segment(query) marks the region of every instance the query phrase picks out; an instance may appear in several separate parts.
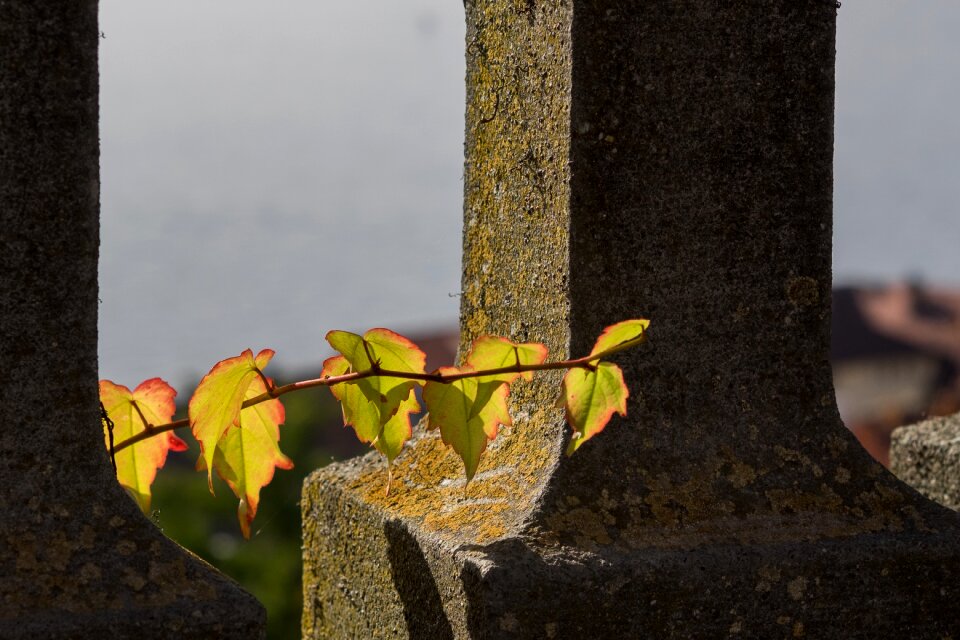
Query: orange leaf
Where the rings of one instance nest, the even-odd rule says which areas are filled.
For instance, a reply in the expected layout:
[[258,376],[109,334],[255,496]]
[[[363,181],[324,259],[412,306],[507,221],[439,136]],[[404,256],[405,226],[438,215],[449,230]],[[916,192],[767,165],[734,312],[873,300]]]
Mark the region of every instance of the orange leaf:
[[[132,392],[126,387],[105,379],[99,382],[99,395],[109,418],[114,424],[114,442],[122,441],[140,433],[149,425],[158,425],[170,422],[175,411],[174,398],[177,392],[160,378],[153,378],[143,382]],[[118,481],[135,499],[143,512],[149,514],[151,498],[150,488],[159,468],[163,468],[169,450],[184,451],[188,446],[170,431],[146,439],[117,452],[115,456]],[[105,436],[109,451],[109,439],[105,429]]]

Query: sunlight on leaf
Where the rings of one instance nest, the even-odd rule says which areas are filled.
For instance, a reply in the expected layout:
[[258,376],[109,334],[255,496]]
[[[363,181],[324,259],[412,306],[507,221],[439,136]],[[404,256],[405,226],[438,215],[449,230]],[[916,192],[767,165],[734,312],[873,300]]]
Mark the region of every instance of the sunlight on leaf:
[[[571,368],[563,378],[560,405],[565,408],[567,420],[574,432],[566,451],[567,455],[571,455],[586,441],[602,431],[614,413],[626,416],[629,391],[625,383],[621,369],[615,364],[597,361],[589,367]],[[590,356],[607,356],[638,345],[645,341],[649,321],[645,319],[631,319],[614,324],[604,329],[591,351]]]
[[[213,467],[240,500],[237,513],[242,533],[249,540],[250,526],[257,512],[261,488],[270,483],[273,478],[275,468],[292,469],[294,464],[279,449],[279,425],[285,421],[284,407],[278,399],[273,399],[242,409],[236,427],[228,429],[218,442],[213,457]],[[263,381],[255,376],[246,390],[244,400],[256,397],[266,391]],[[197,470],[202,471],[207,469],[204,457],[197,461]]]
[[[371,443],[382,454],[386,457],[389,464],[397,457],[406,441],[412,436],[412,426],[409,415],[421,411],[412,387],[408,392],[407,398],[400,403],[393,414],[386,413],[387,406],[383,403],[370,401],[367,395],[362,392],[357,383],[342,383],[329,387],[332,393],[342,406],[344,425],[353,427],[359,439],[365,443]],[[338,376],[351,372],[351,367],[344,356],[335,356],[325,361],[321,376]]]
[[607,355],[639,345],[646,340],[645,332],[649,325],[649,320],[643,319],[631,319],[606,327],[596,342],[590,354],[591,356],[598,355]]
[[622,416],[626,416],[626,403],[629,393],[623,379],[623,374],[619,367],[611,363],[602,362],[597,364],[596,370],[581,368],[571,369],[563,379],[563,398],[568,422],[574,431],[574,435],[567,448],[567,455],[572,454],[587,440],[602,431],[615,411]]
[[[175,410],[176,391],[160,378],[153,378],[143,382],[132,392],[126,387],[104,379],[99,382],[99,395],[109,418],[114,424],[114,442],[119,442],[138,434],[145,430],[144,417],[149,425],[159,425],[170,422]],[[164,466],[169,450],[184,451],[188,445],[170,431],[143,440],[116,453],[117,478],[120,484],[133,496],[144,513],[150,514],[151,494],[150,488],[158,470]],[[109,451],[109,439],[105,429],[105,437]]]
[[[482,454],[490,441],[496,437],[500,425],[508,426],[512,424],[507,403],[510,385],[494,377],[467,378],[449,383],[427,382],[423,391],[423,397],[429,413],[431,426],[439,429],[443,442],[452,447],[464,462],[468,482],[474,477]],[[468,366],[460,370],[453,367],[443,367],[437,371],[445,376],[471,370]]]
[[[542,364],[547,359],[548,351],[545,345],[538,343],[514,343],[504,337],[490,336],[482,336],[473,342],[469,353],[466,358],[467,365],[478,371],[508,367],[518,365]],[[509,384],[521,376],[527,381],[532,380],[533,372],[528,372],[521,373],[507,373],[494,376],[484,376],[484,380],[501,380]]]
[[[336,385],[330,389],[343,405],[345,424],[352,425],[361,441],[370,442],[387,457],[388,465],[399,454],[404,442],[412,436],[409,415],[420,410],[413,391],[423,381],[377,375],[346,384]],[[328,363],[338,371],[362,372],[377,368],[396,372],[424,374],[426,356],[412,341],[390,330],[375,327],[362,336],[344,331],[331,331],[325,336],[330,345],[341,354],[344,362],[332,358],[325,363],[324,375],[331,375],[327,369]]]
[[236,426],[247,391],[254,379],[258,379],[258,372],[262,372],[274,354],[272,350],[264,349],[255,357],[249,348],[238,356],[219,361],[200,382],[189,403],[189,421],[194,436],[201,445],[204,467],[208,473],[208,487],[213,493],[212,478],[213,460],[217,444],[230,428]]

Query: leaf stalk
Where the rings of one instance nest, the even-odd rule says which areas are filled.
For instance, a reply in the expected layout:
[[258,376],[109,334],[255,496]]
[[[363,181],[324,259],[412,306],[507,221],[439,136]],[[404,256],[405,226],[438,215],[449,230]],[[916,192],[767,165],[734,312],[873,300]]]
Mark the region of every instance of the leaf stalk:
[[[280,386],[268,384],[265,375],[257,369],[257,373],[263,378],[267,391],[243,402],[242,409],[303,389],[354,382],[370,377],[379,376],[447,384],[463,379],[499,375],[507,373],[519,373],[580,368],[595,370],[593,363],[614,353],[628,349],[642,341],[642,335],[640,339],[626,342],[601,352],[580,358],[555,361],[538,364],[518,364],[491,369],[464,371],[453,374],[406,372],[381,368],[379,362],[370,357],[372,368],[363,371],[299,381]],[[115,454],[130,446],[159,434],[190,426],[189,418],[184,418],[161,425],[150,425],[134,404],[145,426],[143,431],[116,444],[112,449]]]

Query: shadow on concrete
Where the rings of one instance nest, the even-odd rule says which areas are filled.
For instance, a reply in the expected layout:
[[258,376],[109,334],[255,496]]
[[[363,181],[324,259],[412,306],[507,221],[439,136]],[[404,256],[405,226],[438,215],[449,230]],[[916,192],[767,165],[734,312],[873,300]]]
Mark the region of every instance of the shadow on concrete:
[[402,523],[395,521],[388,521],[384,526],[393,583],[402,602],[409,637],[413,640],[450,640],[454,638],[453,631],[442,605],[441,597],[429,566],[418,543]]

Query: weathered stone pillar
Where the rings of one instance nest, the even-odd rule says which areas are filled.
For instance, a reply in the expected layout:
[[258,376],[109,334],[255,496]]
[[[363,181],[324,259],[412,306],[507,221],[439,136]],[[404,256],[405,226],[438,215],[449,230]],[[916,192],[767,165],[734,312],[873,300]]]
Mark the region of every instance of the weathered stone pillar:
[[890,470],[899,478],[932,500],[955,510],[960,509],[960,413],[949,416],[934,418],[915,425],[901,427],[893,432],[890,451]]
[[384,497],[382,467],[370,457],[312,475],[304,490],[305,637],[389,636],[483,638],[940,637],[960,630],[960,529],[956,515],[919,497],[868,457],[838,420],[828,363],[830,290],[835,4],[832,0],[685,1],[467,0],[467,108],[462,345],[485,332],[545,341],[555,354],[586,354],[603,326],[632,316],[652,319],[649,345],[620,357],[631,391],[628,419],[614,422],[570,459],[560,459],[567,433],[550,385],[514,395],[515,427],[499,439],[466,491],[458,462],[433,435],[422,436],[394,469],[394,491]]
[[164,537],[116,483],[104,446],[97,392],[97,278],[99,175],[97,39],[97,1],[41,2],[26,0],[0,0],[0,306],[2,369],[0,376],[0,638],[249,638],[262,636],[265,615],[261,606],[234,583]]

